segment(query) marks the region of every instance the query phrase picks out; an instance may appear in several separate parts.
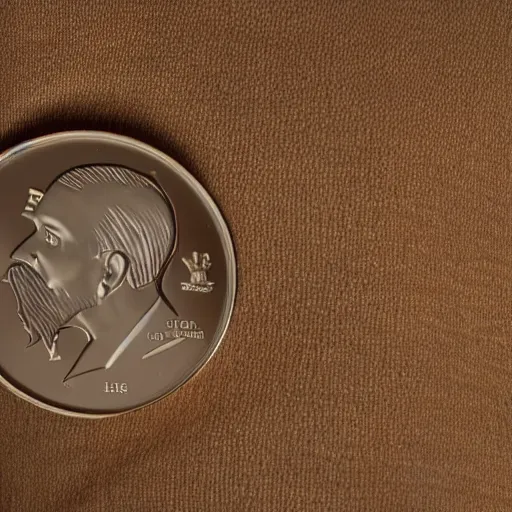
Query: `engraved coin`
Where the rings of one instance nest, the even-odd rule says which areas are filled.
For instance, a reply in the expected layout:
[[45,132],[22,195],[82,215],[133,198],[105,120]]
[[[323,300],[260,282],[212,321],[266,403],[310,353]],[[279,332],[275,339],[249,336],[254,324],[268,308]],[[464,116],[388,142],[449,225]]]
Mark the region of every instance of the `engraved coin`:
[[154,148],[132,139],[103,132],[78,131],[50,135],[21,144],[0,156],[0,305],[0,381],[18,396],[49,410],[74,416],[101,417],[123,413],[150,404],[179,388],[211,358],[226,332],[234,303],[236,280],[234,251],[226,224],[209,194],[180,164]]

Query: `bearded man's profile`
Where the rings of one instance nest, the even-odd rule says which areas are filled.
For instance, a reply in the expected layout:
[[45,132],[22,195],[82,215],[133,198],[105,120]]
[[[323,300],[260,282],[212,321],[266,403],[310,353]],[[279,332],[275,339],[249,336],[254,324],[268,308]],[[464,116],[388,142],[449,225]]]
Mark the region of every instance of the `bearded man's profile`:
[[71,169],[59,176],[48,188],[46,192],[30,189],[28,200],[22,215],[33,222],[36,231],[15,249],[11,257],[13,262],[4,278],[11,286],[17,302],[18,314],[30,339],[30,346],[42,342],[53,361],[59,360],[59,334],[62,329],[74,327],[83,330],[89,343],[70,369],[67,379],[92,371],[111,368],[133,346],[139,344],[152,324],[164,325],[167,320],[176,316],[161,291],[160,282],[174,247],[176,234],[174,218],[170,204],[158,185],[147,177],[124,167],[103,165],[90,165]]

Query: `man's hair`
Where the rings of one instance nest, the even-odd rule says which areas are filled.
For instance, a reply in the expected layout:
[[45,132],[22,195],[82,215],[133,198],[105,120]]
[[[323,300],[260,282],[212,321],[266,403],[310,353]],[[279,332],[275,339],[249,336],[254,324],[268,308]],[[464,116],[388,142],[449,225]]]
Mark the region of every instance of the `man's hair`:
[[85,194],[101,194],[105,196],[105,212],[99,223],[93,228],[101,253],[120,251],[129,259],[130,265],[126,279],[133,288],[137,289],[152,282],[157,278],[173,247],[175,235],[174,221],[171,209],[162,192],[150,179],[127,168],[116,166],[95,165],[71,169],[58,178],[58,182],[72,190]]

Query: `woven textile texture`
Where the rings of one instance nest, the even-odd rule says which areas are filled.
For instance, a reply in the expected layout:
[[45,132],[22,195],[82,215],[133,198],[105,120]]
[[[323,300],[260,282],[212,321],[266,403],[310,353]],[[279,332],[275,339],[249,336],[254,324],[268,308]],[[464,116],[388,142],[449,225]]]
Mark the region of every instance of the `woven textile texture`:
[[512,3],[503,1],[329,0],[35,1],[0,0],[0,150],[42,134],[71,129],[100,129],[135,137],[168,153],[189,169],[219,203],[234,236],[239,268],[239,288],[233,320],[224,343],[207,367],[180,391],[148,408],[117,418],[95,421],[71,419],[43,411],[0,389],[0,511],[5,512],[82,511],[276,512],[383,511],[485,512],[512,511]]

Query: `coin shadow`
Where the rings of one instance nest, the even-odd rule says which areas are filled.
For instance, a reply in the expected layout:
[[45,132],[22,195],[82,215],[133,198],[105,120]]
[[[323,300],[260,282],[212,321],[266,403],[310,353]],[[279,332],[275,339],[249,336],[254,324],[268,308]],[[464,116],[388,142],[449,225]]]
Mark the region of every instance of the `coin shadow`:
[[146,119],[134,119],[131,112],[124,116],[113,114],[104,115],[105,106],[90,107],[86,112],[82,103],[50,111],[26,123],[21,127],[6,132],[0,139],[0,153],[29,140],[39,137],[65,131],[86,130],[104,131],[133,138],[150,145],[175,159],[197,178],[200,179],[200,173],[192,160],[184,149],[165,132],[153,125]]

